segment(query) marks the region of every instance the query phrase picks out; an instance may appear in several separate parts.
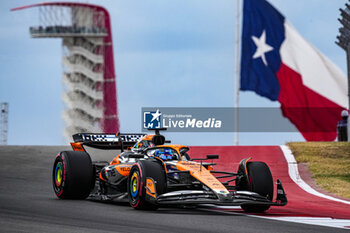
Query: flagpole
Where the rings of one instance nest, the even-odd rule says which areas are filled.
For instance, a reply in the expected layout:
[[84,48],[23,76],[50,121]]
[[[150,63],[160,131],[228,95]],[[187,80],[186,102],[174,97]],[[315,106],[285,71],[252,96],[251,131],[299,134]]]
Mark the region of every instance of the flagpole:
[[234,145],[238,145],[239,144],[238,125],[239,120],[238,117],[239,97],[239,92],[240,62],[240,56],[239,52],[240,46],[240,0],[236,0],[236,30],[235,51],[235,79],[235,89],[234,116]]

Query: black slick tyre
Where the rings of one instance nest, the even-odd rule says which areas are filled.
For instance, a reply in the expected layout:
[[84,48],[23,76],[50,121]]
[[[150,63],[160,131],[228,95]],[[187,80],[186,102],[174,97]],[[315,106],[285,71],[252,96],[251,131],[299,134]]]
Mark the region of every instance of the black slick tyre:
[[[271,172],[269,168],[266,163],[262,162],[248,162],[247,165],[247,169],[250,182],[250,191],[257,193],[262,196],[267,198],[268,200],[272,201],[273,197],[273,180]],[[241,205],[242,209],[248,212],[263,212],[269,209],[271,205],[252,205],[246,204],[248,205]]]
[[167,182],[165,173],[164,168],[159,162],[152,160],[141,160],[134,164],[131,169],[128,178],[127,187],[129,202],[132,207],[139,210],[154,210],[159,207],[157,204],[151,203],[146,200],[146,186],[145,188],[147,178],[152,178],[155,182],[156,189],[157,195],[163,194],[166,190],[166,182]]
[[88,197],[93,186],[94,182],[93,166],[89,154],[85,152],[75,151],[64,151],[56,156],[53,167],[52,176],[53,189],[57,197],[63,199],[84,199]]

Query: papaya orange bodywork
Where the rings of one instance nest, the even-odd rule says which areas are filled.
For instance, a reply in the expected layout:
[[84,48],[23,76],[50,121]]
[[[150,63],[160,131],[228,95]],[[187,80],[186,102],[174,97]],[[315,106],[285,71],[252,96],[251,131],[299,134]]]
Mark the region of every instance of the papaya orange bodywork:
[[147,195],[154,197],[152,198],[156,198],[156,193],[154,180],[150,178],[147,178],[146,181],[146,194],[149,194]]
[[151,141],[152,141],[152,140],[155,135],[154,134],[152,135],[145,135],[142,139],[142,140]]
[[223,184],[216,179],[205,167],[195,162],[189,161],[181,161],[176,164],[177,169],[181,171],[190,171],[190,174],[198,180],[203,183],[207,185],[208,187],[216,192],[220,192],[225,194],[230,192],[228,192],[228,191]]
[[111,161],[109,165],[114,165],[119,164],[119,160],[120,154],[118,155]]
[[85,152],[85,150],[82,145],[81,142],[75,142],[77,143],[72,142],[70,143],[73,150],[76,151],[80,151]]
[[127,176],[129,175],[130,170],[132,166],[133,165],[126,164],[124,165],[116,165],[115,167],[119,174],[121,174],[121,175],[126,177]]

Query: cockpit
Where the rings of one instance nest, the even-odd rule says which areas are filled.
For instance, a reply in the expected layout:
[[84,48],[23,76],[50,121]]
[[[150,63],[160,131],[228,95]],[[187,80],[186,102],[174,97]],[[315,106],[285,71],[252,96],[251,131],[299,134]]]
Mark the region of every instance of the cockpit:
[[165,161],[172,160],[180,160],[180,157],[177,151],[174,149],[170,147],[156,147],[158,148],[154,148],[147,150],[146,154],[150,157],[156,157],[160,158]]

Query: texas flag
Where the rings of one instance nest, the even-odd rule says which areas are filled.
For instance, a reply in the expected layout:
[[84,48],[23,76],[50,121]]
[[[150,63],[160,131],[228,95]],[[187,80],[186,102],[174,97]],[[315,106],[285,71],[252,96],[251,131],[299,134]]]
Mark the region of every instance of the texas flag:
[[348,108],[347,90],[347,79],[341,70],[301,36],[286,18],[265,0],[244,0],[242,42],[241,73],[241,90],[250,90],[271,100],[280,102],[283,116],[288,118],[302,134],[307,141],[333,141],[336,137],[336,126],[341,117],[341,110]]

